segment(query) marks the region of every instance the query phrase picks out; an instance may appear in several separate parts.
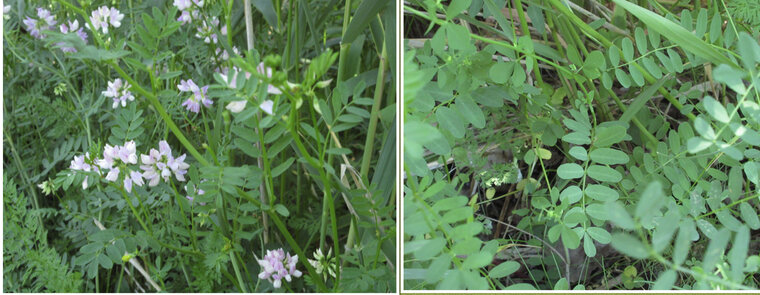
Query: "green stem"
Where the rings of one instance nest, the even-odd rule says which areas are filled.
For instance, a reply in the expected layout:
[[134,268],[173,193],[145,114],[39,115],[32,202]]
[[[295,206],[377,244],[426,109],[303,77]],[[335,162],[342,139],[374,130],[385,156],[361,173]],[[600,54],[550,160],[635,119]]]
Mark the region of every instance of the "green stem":
[[368,179],[369,168],[374,148],[374,142],[379,112],[385,83],[384,84],[386,69],[386,47],[384,44],[380,58],[379,70],[375,87],[374,100],[370,117],[369,127],[367,136],[364,147],[365,151],[363,155],[360,172],[361,180]]
[[240,290],[241,288],[242,293],[248,293],[248,292],[242,279],[239,268],[237,262],[237,260],[232,251],[229,252],[230,259],[232,263],[235,274],[239,284]]
[[[338,69],[337,84],[341,84],[345,80],[345,76],[347,65],[345,64],[347,55],[351,45],[350,43],[344,43],[341,38],[340,52],[339,56]],[[346,0],[344,11],[342,31],[341,37],[345,36],[350,19],[351,15],[350,13],[352,0]]]

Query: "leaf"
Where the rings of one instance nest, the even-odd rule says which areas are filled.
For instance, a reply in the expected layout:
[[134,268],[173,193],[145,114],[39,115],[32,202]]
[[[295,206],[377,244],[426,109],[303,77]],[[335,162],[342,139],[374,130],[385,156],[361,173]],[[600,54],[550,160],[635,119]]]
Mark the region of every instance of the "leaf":
[[520,263],[513,261],[506,261],[491,269],[488,276],[494,279],[497,279],[508,276],[515,272],[520,268]]
[[612,0],[618,5],[637,17],[648,26],[650,30],[656,31],[668,39],[675,44],[692,53],[698,56],[706,59],[716,64],[728,64],[735,67],[737,66],[729,59],[704,41],[697,37],[689,31],[677,24],[649,10],[624,0]]
[[485,127],[485,118],[483,113],[480,107],[467,95],[460,95],[456,100],[454,107],[454,109],[458,111],[461,116],[468,121],[473,124],[473,126],[477,128],[481,128]]
[[465,133],[465,127],[463,123],[462,117],[455,111],[445,106],[439,106],[435,112],[436,118],[439,123],[441,128],[450,132],[456,138],[462,138]]
[[708,141],[698,137],[691,137],[687,142],[687,150],[691,153],[697,153],[712,146],[714,144],[710,141]]
[[680,265],[685,259],[688,256],[691,244],[690,237],[695,230],[694,226],[694,222],[690,219],[684,219],[680,224],[680,229],[674,244],[673,257],[673,263],[676,265]]
[[620,197],[617,191],[608,187],[604,185],[592,184],[587,186],[584,192],[586,195],[596,200],[604,202],[617,200]]
[[618,125],[611,125],[613,126],[599,127],[598,126],[597,131],[594,137],[594,147],[608,147],[612,145],[620,142],[625,139],[627,135],[626,128],[622,126]]
[[584,247],[584,251],[587,257],[593,257],[596,255],[597,251],[594,243],[591,237],[587,234],[585,234],[583,240]]
[[295,158],[291,157],[284,162],[280,164],[276,167],[272,169],[271,170],[271,177],[273,178],[278,176],[288,169],[292,164],[295,160]]
[[561,238],[564,245],[566,247],[569,249],[575,249],[579,247],[580,243],[580,238],[576,232],[570,228],[566,226],[563,226],[562,229],[561,234]]
[[553,290],[569,290],[569,284],[566,278],[563,277],[555,283]]
[[562,191],[560,195],[560,199],[563,203],[567,202],[568,205],[573,204],[579,201],[582,197],[582,193],[581,189],[577,186],[573,185],[566,188]]
[[649,257],[649,254],[643,243],[639,240],[628,234],[624,233],[614,233],[612,237],[611,245],[617,250],[623,254],[638,259],[645,259]]
[[634,230],[635,226],[633,219],[623,206],[619,202],[615,201],[613,202],[607,202],[605,205],[609,213],[610,219],[613,223],[622,228],[628,230]]
[[611,66],[616,67],[617,67],[620,61],[620,51],[615,45],[611,45],[608,50],[608,54],[611,64]]
[[586,161],[588,158],[588,156],[585,148],[580,146],[572,146],[568,152],[570,155],[581,161]]
[[714,235],[710,237],[711,239],[708,245],[707,249],[704,253],[703,257],[703,262],[702,267],[705,273],[711,273],[714,269],[718,261],[722,255],[728,242],[730,238],[731,234],[730,230],[727,228],[723,228]]
[[609,167],[598,165],[592,165],[587,168],[587,172],[588,176],[598,181],[605,182],[609,182],[616,183],[622,181],[622,175],[617,171]]
[[704,107],[707,112],[715,119],[723,123],[727,123],[731,120],[726,110],[723,105],[710,96],[706,96],[703,101]]
[[602,204],[594,203],[595,204],[591,204],[586,207],[586,214],[591,217],[597,219],[605,221],[605,220],[609,220],[609,216],[608,212],[604,207]]
[[644,85],[645,81],[642,72],[636,67],[632,64],[633,65],[629,65],[629,72],[636,85],[640,87]]
[[582,177],[584,174],[583,168],[579,165],[574,163],[565,163],[560,166],[557,170],[557,175],[561,178],[569,180]]
[[451,2],[446,10],[446,15],[448,19],[451,19],[458,15],[463,11],[467,10],[470,7],[472,0],[453,0]]
[[629,159],[626,153],[621,151],[608,148],[601,148],[593,150],[588,154],[591,160],[601,164],[613,165],[616,164],[624,164],[628,163]]
[[571,132],[562,137],[562,140],[566,142],[578,145],[582,145],[589,144],[591,143],[591,139],[587,133],[577,132]]
[[700,116],[701,117],[696,117],[694,120],[694,125],[695,129],[704,139],[708,140],[713,141],[716,139],[716,135],[714,130],[706,120],[705,120]]
[[655,180],[649,183],[639,199],[634,216],[641,219],[646,217],[650,217],[658,212],[665,202],[663,190],[661,182]]
[[[642,56],[646,54],[648,50],[647,47],[647,39],[643,29],[640,27],[636,27],[635,32],[635,36],[636,46],[639,52]],[[657,45],[652,45],[655,46]]]
[[713,69],[712,75],[716,82],[717,81],[726,84],[730,89],[734,91],[740,96],[746,94],[748,90],[744,84],[742,79],[745,77],[746,73],[741,70],[733,68],[727,65],[720,65]]
[[511,73],[514,66],[515,65],[503,62],[498,62],[493,64],[489,70],[489,76],[494,83],[499,84],[505,84],[507,81]]
[[754,146],[760,146],[760,134],[754,130],[750,129],[739,123],[734,122],[730,124],[730,128],[736,135],[741,137],[745,141],[750,144]]
[[677,278],[676,271],[671,269],[665,271],[661,273],[659,277],[652,287],[652,290],[671,290]]
[[493,258],[493,254],[486,252],[480,252],[468,256],[463,263],[461,267],[468,269],[477,269],[485,266],[491,263]]
[[611,237],[610,233],[605,230],[605,229],[597,227],[590,227],[586,229],[587,234],[593,238],[593,239],[602,244],[607,244],[611,242]]
[[364,0],[359,5],[359,6],[353,14],[351,20],[342,37],[341,44],[350,44],[360,35],[364,33],[366,27],[369,25],[370,21],[377,19],[376,16],[391,2],[387,0]]
[[618,81],[621,85],[624,88],[628,88],[631,86],[631,82],[630,78],[624,71],[619,68],[615,69],[615,75]]
[[622,42],[622,46],[623,56],[625,61],[629,62],[633,61],[634,54],[634,50],[632,41],[628,38],[623,38]]
[[748,227],[754,230],[760,229],[760,219],[757,213],[751,205],[750,206],[747,202],[743,202],[739,205],[742,218],[745,222]]
[[[750,35],[746,32],[743,31],[739,33],[738,47],[741,58],[745,69],[751,69],[755,67],[755,63],[760,63],[760,44],[758,44],[757,40]],[[754,9],[757,10],[757,8]]]
[[652,97],[657,90],[664,84],[668,77],[660,79],[655,83],[649,86],[640,92],[620,118],[619,120],[626,123],[630,121],[645,105]]
[[740,282],[744,280],[743,271],[746,258],[747,258],[750,235],[750,230],[746,225],[742,225],[737,231],[734,241],[728,255],[728,260],[731,265],[731,276],[734,281]]

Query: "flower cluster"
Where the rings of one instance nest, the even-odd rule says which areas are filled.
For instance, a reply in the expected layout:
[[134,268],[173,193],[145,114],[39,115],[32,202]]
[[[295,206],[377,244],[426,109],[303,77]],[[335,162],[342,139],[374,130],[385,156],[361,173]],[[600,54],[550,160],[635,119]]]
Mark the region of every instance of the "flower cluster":
[[[220,75],[227,84],[231,88],[236,88],[237,78],[241,71],[237,67],[233,67],[226,70],[226,73]],[[240,113],[245,107],[248,101],[244,100],[232,101],[225,108],[234,113]],[[261,103],[260,108],[269,115],[273,115],[273,110],[274,102],[271,100],[266,100]],[[266,75],[268,78],[272,79],[272,69],[265,66],[264,62],[261,62],[257,67],[257,71],[262,75]],[[282,94],[281,90],[271,84],[267,84],[267,93],[274,95],[278,95]],[[245,78],[246,80],[250,78],[251,74],[245,71]]]
[[[96,163],[95,159],[91,158],[89,152],[84,155],[75,156],[71,163],[69,169],[74,170],[88,172],[95,172],[99,173],[99,169],[98,166],[94,165]],[[89,176],[86,176],[82,184],[83,189],[87,189],[88,185],[88,180]]]
[[292,277],[299,277],[303,274],[295,268],[298,260],[298,255],[292,256],[288,253],[285,253],[282,248],[273,251],[271,250],[267,250],[267,254],[263,259],[257,260],[261,267],[262,271],[258,276],[261,279],[266,279],[273,284],[274,288],[281,288],[281,281],[283,278],[288,282],[292,281]]
[[[128,141],[122,146],[105,145],[102,159],[93,158],[87,153],[82,156],[75,156],[70,165],[70,170],[89,172],[93,171],[101,175],[106,174],[105,179],[110,182],[118,182],[122,174],[122,181],[126,191],[131,192],[133,185],[141,186],[145,183],[144,178],[149,181],[149,186],[156,186],[162,176],[167,183],[172,172],[178,181],[185,181],[184,176],[190,166],[184,162],[186,155],[175,158],[171,155],[171,150],[165,140],[159,143],[160,152],[152,148],[148,155],[142,154],[140,158],[142,164],[140,168],[145,171],[132,170],[129,165],[134,165],[138,164],[135,141]],[[87,188],[87,178],[84,179],[83,189]]]
[[194,19],[199,19],[199,9],[204,6],[204,0],[174,0],[173,5],[178,8],[179,11],[181,11],[181,14],[177,21],[181,21],[184,24],[190,22]]
[[[204,42],[208,44],[213,42],[215,45],[218,41],[218,38],[216,32],[215,34],[214,28],[218,26],[220,22],[217,17],[213,17],[211,20],[205,19],[197,29],[196,37],[204,40]],[[222,28],[222,33],[226,35],[226,26]]]
[[[66,34],[71,32],[75,32],[84,42],[87,42],[88,35],[84,31],[84,29],[79,27],[78,19],[73,21],[68,22],[68,25],[64,23],[60,25],[60,29],[61,33]],[[62,52],[74,52],[78,51],[74,48],[65,46],[65,43],[61,42],[56,44],[61,47]]]
[[41,31],[46,30],[52,30],[57,23],[54,16],[50,12],[49,10],[42,8],[37,8],[37,13],[38,19],[34,19],[28,16],[23,22],[26,26],[27,31],[34,37],[38,39],[42,39],[46,37],[46,35],[42,34]]
[[119,178],[120,173],[124,170],[123,184],[127,192],[131,192],[132,185],[142,186],[144,183],[141,173],[132,170],[127,167],[126,164],[137,164],[136,145],[134,141],[128,141],[122,146],[113,146],[106,144],[104,148],[103,158],[98,161],[99,167],[103,170],[109,170],[105,178],[107,181],[116,182]]
[[207,96],[207,90],[209,86],[207,85],[201,88],[200,88],[190,79],[186,80],[181,80],[178,89],[182,92],[192,92],[192,95],[181,105],[186,107],[190,111],[198,113],[200,109],[200,105],[202,104],[206,107],[210,107],[213,103]]
[[140,167],[143,171],[142,176],[149,181],[149,186],[156,186],[162,177],[168,183],[172,173],[178,181],[185,181],[184,175],[186,174],[189,167],[189,165],[183,161],[186,157],[186,153],[176,158],[173,157],[171,150],[167,142],[163,140],[159,142],[159,150],[151,149],[148,154],[141,154],[140,158],[142,163]]
[[326,280],[328,274],[335,278],[336,276],[336,270],[337,264],[335,260],[332,256],[332,250],[331,248],[326,256],[322,253],[321,249],[318,248],[314,253],[314,260],[306,258],[307,260],[315,269],[318,274],[322,273],[325,280]]
[[127,100],[134,101],[135,97],[133,95],[129,90],[131,86],[130,86],[128,82],[122,81],[119,77],[113,81],[109,81],[108,84],[107,90],[101,93],[106,97],[110,97],[113,99],[113,103],[112,108],[117,108],[120,103],[122,107],[126,107]]
[[[192,190],[196,196],[204,195],[205,193],[205,191],[199,188],[192,185]],[[191,202],[191,205],[194,201],[194,197],[188,196],[185,197]],[[191,189],[190,191],[186,185],[185,187],[185,191],[189,193],[191,192]],[[200,206],[201,204],[203,206],[207,204],[204,202],[200,202]],[[204,182],[206,180],[204,180],[200,182]]]
[[96,11],[92,11],[90,19],[93,27],[88,29],[90,29],[94,31],[101,30],[104,34],[108,34],[109,25],[117,28],[121,26],[121,21],[124,17],[124,14],[120,13],[120,11],[113,7],[101,6]]

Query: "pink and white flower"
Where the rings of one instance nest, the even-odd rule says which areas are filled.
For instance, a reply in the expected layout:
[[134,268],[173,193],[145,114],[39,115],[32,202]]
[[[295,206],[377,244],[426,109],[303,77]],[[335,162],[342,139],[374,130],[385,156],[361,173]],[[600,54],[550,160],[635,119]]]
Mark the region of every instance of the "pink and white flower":
[[200,106],[202,103],[205,107],[209,107],[214,103],[207,96],[207,90],[209,86],[207,85],[201,88],[200,88],[190,79],[186,80],[181,80],[178,89],[182,92],[192,92],[193,95],[188,98],[182,105],[190,111],[197,113],[200,111]]
[[159,150],[151,149],[147,155],[143,154],[140,156],[142,164],[140,167],[143,171],[142,176],[149,181],[149,186],[156,186],[162,177],[164,181],[169,182],[172,172],[178,181],[185,181],[184,175],[186,174],[190,164],[185,163],[186,153],[176,158],[174,158],[171,152],[171,149],[166,141],[161,141],[159,144]]
[[92,12],[90,19],[92,23],[92,28],[87,27],[94,31],[101,30],[104,34],[108,34],[109,26],[113,26],[115,28],[121,27],[121,21],[124,17],[124,14],[120,13],[120,11],[115,8],[110,8],[106,6],[102,6]]
[[263,259],[257,260],[261,267],[261,273],[257,276],[261,279],[266,279],[273,284],[274,288],[280,288],[282,284],[281,280],[284,279],[288,282],[292,282],[292,277],[299,277],[303,274],[295,268],[298,260],[298,255],[292,256],[288,253],[285,253],[282,248],[273,251],[268,249],[266,255]]
[[119,105],[119,103],[122,107],[126,107],[127,100],[134,101],[135,98],[129,90],[131,86],[130,86],[128,82],[125,82],[118,78],[113,81],[109,81],[108,84],[107,90],[102,92],[103,96],[110,97],[113,99],[113,103],[112,107],[116,109]]
[[38,39],[42,39],[46,37],[46,35],[42,34],[41,31],[46,30],[52,30],[57,23],[54,16],[50,12],[49,10],[42,8],[37,8],[37,13],[38,19],[34,19],[28,16],[23,22],[26,26],[27,31],[34,37]]
[[218,26],[220,22],[219,22],[218,18],[215,17],[210,20],[203,20],[202,25],[197,28],[197,32],[195,36],[200,39],[203,39],[205,43],[209,44],[213,42],[214,44],[218,42],[217,34],[215,33],[214,28]]
[[[88,35],[84,32],[83,28],[80,28],[79,25],[78,20],[74,20],[73,22],[68,22],[68,25],[64,23],[60,25],[60,29],[61,33],[66,34],[71,32],[75,32],[84,42],[87,42]],[[65,42],[61,42],[56,45],[61,46],[60,48],[64,52],[77,52],[76,48],[65,46]]]
[[[77,171],[92,172],[90,171],[99,172],[98,167],[89,163],[94,163],[95,159],[91,159],[89,152],[84,155],[75,156],[73,160],[71,161],[69,169]],[[86,176],[82,184],[82,188],[87,190],[88,184],[88,180],[89,176]]]

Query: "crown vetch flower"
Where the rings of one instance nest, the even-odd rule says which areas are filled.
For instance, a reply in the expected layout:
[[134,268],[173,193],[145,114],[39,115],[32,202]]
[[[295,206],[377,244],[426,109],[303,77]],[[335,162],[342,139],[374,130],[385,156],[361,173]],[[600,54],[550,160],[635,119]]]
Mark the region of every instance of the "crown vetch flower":
[[[66,34],[71,32],[75,32],[84,42],[87,42],[88,35],[84,32],[83,28],[80,28],[79,25],[78,20],[74,20],[73,22],[68,22],[68,25],[64,23],[60,25],[60,29],[61,33]],[[76,48],[65,46],[65,42],[60,42],[56,44],[61,47],[62,52],[77,52]]]
[[143,171],[142,176],[149,181],[149,186],[156,186],[162,177],[167,183],[173,172],[177,181],[185,181],[184,175],[185,175],[190,165],[184,162],[186,155],[184,154],[175,159],[171,153],[171,149],[166,141],[162,140],[159,144],[159,150],[151,149],[148,154],[141,154],[140,158],[142,163],[140,167]]
[[[257,71],[261,74],[266,76],[266,77],[271,79],[273,74],[273,70],[269,67],[265,66],[264,62],[261,62],[257,67]],[[267,92],[270,94],[278,95],[283,93],[277,88],[270,84],[268,84],[268,87]]]
[[183,25],[190,22],[194,19],[199,19],[199,8],[202,8],[205,2],[201,0],[174,0],[173,5],[178,8],[179,11],[181,11],[181,14],[177,21],[182,21]]
[[274,250],[267,250],[267,254],[263,259],[257,260],[261,267],[262,271],[258,276],[261,279],[266,279],[272,283],[275,288],[281,288],[281,280],[284,279],[289,282],[292,280],[292,277],[299,277],[303,274],[295,268],[298,260],[298,255],[292,256],[288,253],[285,253],[282,248]]
[[323,274],[323,277],[326,281],[328,273],[331,277],[336,277],[336,261],[332,257],[332,247],[326,256],[322,253],[321,249],[318,248],[313,254],[314,260],[307,258],[307,261],[314,267],[317,274]]
[[111,146],[107,143],[104,148],[103,158],[97,162],[101,169],[105,170],[109,170],[105,178],[108,181],[113,182],[117,181],[121,172],[121,168],[125,168],[123,183],[127,192],[131,192],[133,184],[141,187],[144,183],[141,173],[132,170],[126,167],[126,164],[137,164],[136,145],[134,141],[128,141],[122,146]]
[[[88,151],[85,155],[75,156],[71,162],[69,168],[72,170],[88,172],[92,171],[99,172],[98,167],[90,164],[96,160],[91,158]],[[88,180],[89,176],[86,176],[82,184],[83,189],[87,189],[88,185]]]
[[120,13],[120,11],[115,8],[110,8],[106,6],[102,6],[92,12],[90,19],[93,27],[89,29],[96,31],[101,30],[104,34],[108,34],[109,25],[117,28],[121,26],[121,21],[124,17],[124,14]]
[[[205,193],[205,191],[193,185],[190,187],[192,187],[195,195],[197,196],[204,195]],[[194,197],[188,196],[185,197],[192,203],[190,204],[194,203]],[[186,192],[190,193],[190,191],[187,186],[184,186]],[[200,202],[200,205],[206,205],[206,203],[204,202]],[[204,182],[206,180],[204,180],[200,182]]]
[[210,107],[213,103],[210,99],[207,98],[207,90],[209,86],[207,85],[201,88],[200,88],[190,79],[186,80],[181,80],[178,89],[182,92],[191,92],[194,94],[188,98],[182,105],[192,112],[198,113],[200,109],[200,105],[202,104],[206,107]]
[[120,103],[122,107],[126,107],[127,100],[134,101],[135,97],[133,95],[129,90],[131,86],[130,86],[128,82],[125,82],[118,78],[113,81],[109,81],[108,84],[107,90],[102,92],[103,96],[110,97],[113,99],[113,103],[112,107],[117,108]]
[[217,34],[214,32],[214,28],[218,26],[220,22],[216,16],[210,20],[204,20],[201,26],[197,28],[198,34],[197,32],[195,36],[200,39],[203,39],[205,43],[209,44],[213,42],[214,44],[218,42]]
[[41,31],[46,30],[52,30],[57,23],[54,16],[50,12],[49,10],[42,8],[37,8],[37,13],[38,19],[34,19],[28,16],[23,22],[26,26],[27,31],[34,37],[38,39],[42,39],[46,37],[46,35],[42,34]]

